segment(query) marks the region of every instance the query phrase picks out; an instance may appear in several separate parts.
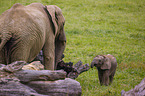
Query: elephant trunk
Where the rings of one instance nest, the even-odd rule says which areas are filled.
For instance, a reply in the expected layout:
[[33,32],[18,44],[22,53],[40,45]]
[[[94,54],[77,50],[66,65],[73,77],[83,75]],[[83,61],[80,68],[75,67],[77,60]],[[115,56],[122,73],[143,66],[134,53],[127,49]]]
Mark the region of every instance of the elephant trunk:
[[59,39],[56,43],[55,52],[55,70],[57,67],[57,65],[60,60],[62,60],[63,53],[65,48],[66,42],[67,41],[59,41]]
[[91,63],[91,68],[93,68],[95,63],[93,60]]

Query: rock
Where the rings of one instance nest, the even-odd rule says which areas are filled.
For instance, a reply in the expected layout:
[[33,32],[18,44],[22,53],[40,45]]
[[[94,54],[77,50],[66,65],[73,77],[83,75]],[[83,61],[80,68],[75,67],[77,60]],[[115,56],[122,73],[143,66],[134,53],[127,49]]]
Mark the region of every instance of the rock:
[[65,79],[65,80],[49,81],[34,81],[27,83],[27,87],[28,86],[35,90],[40,94],[48,95],[53,96],[81,96],[82,91],[81,88],[80,83],[72,79],[68,78]]
[[145,78],[139,83],[141,84],[136,85],[134,89],[130,89],[132,90],[125,92],[123,89],[121,92],[121,96],[145,96]]
[[24,65],[22,69],[25,70],[44,70],[44,65],[42,65],[40,61],[33,61],[33,62],[27,65]]

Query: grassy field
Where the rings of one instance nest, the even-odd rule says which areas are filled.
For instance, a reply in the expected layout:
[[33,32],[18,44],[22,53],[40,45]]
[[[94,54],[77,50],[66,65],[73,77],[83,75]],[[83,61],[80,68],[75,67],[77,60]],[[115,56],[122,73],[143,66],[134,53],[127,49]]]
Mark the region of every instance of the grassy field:
[[103,54],[111,54],[115,56],[117,60],[118,64],[117,70],[114,79],[113,84],[109,86],[100,86],[97,74],[97,70],[94,68],[88,71],[81,74],[76,80],[79,81],[82,87],[82,96],[121,96],[121,90],[127,91],[136,86],[145,76],[145,0],[0,0],[0,14],[9,8],[15,3],[19,3],[27,5],[33,2],[39,2],[45,5],[56,5],[60,7],[66,20],[65,28],[65,32],[67,37],[67,45],[65,51],[65,55],[64,62],[69,62],[70,61],[76,63],[80,60],[84,63],[82,64],[88,63],[90,64],[92,60],[96,55]]

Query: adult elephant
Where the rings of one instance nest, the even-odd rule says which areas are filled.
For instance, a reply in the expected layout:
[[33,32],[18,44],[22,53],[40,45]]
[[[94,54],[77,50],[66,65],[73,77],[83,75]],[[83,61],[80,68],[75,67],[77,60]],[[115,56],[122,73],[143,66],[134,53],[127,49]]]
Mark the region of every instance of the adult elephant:
[[39,3],[32,3],[32,4],[25,6],[24,6],[20,4],[14,4],[11,8],[0,15],[0,63],[7,64],[8,64],[15,61],[20,61],[22,60],[27,62],[31,62],[37,55],[40,51],[42,48],[44,55],[43,53],[44,63],[45,69],[52,70],[54,70],[57,65],[55,65],[61,58],[62,55],[65,48],[66,42],[66,37],[64,31],[64,26],[65,20],[63,16],[60,8],[54,5],[51,5],[45,6]]

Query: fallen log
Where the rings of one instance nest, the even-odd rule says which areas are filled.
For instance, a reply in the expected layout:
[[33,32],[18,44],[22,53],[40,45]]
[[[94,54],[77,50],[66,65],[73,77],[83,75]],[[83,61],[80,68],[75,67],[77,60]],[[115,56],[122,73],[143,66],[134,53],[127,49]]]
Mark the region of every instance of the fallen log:
[[[22,70],[22,68],[26,68],[22,66],[27,63],[23,61],[17,61],[15,62],[14,62],[8,65],[1,64],[0,71],[1,69],[0,73],[1,73],[0,77],[6,77],[4,78],[8,77],[7,78],[11,77],[9,78],[16,76],[21,82],[25,82],[42,80],[47,81],[52,81],[61,79],[65,79],[66,77],[66,72],[62,70],[51,71],[49,70],[38,70],[40,71],[34,70]],[[41,65],[37,62],[33,62],[35,63],[31,63],[30,65]],[[27,66],[29,65],[24,65]],[[29,68],[28,66],[27,68]]]
[[[81,92],[82,92],[81,88],[80,83],[74,80],[69,78],[65,78],[66,76],[66,72],[62,70],[51,71],[49,70],[38,70],[40,71],[34,70],[22,70],[22,66],[26,63],[22,61],[18,62],[18,61],[8,65],[0,64],[0,96],[81,96]],[[35,63],[38,64],[38,62]],[[26,67],[29,68],[31,67]]]
[[141,84],[136,85],[135,88],[130,90],[126,92],[123,90],[121,92],[121,96],[145,96],[145,78],[139,83]]
[[74,65],[73,68],[75,68],[78,72],[80,74],[84,72],[89,70],[90,69],[89,64],[84,64],[84,66],[80,60],[79,62]]
[[71,71],[73,71],[73,63],[71,62],[66,63],[68,62],[65,63],[63,60],[60,60],[57,65],[57,68],[55,69],[59,70],[63,70],[67,72],[68,75]]
[[56,80],[65,79],[66,75],[66,72],[62,70],[51,71],[49,70],[39,70],[41,71],[33,70],[21,70],[14,73],[14,75],[22,82],[38,81],[52,81]]
[[13,62],[11,64],[7,65],[1,64],[0,70],[1,70],[12,73],[22,69],[22,67],[27,63],[24,61],[17,61]]
[[42,65],[40,61],[35,61],[33,62],[32,62],[29,64],[22,67],[23,70],[44,70],[44,65]]
[[49,81],[33,81],[26,84],[28,86],[35,90],[40,94],[48,95],[53,96],[81,96],[82,91],[81,88],[80,83],[72,79],[68,78],[64,79],[66,80]]
[[36,91],[29,87],[19,82],[11,81],[9,81],[9,82],[1,84],[0,85],[0,96],[48,96],[50,95],[45,95],[37,93]]
[[85,64],[83,65],[81,61],[77,62],[73,67],[73,63],[72,62],[66,63],[62,60],[60,60],[60,62],[56,65],[58,65],[57,68],[58,70],[62,69],[67,72],[67,73],[66,77],[70,78],[75,79],[82,73],[89,70],[90,69],[89,64]]
[[19,81],[19,79],[15,77],[13,73],[17,72],[17,71],[21,70],[25,63],[26,65],[26,62],[24,61],[17,61],[15,62],[14,62],[8,65],[0,64],[0,84],[6,83],[10,81]]

